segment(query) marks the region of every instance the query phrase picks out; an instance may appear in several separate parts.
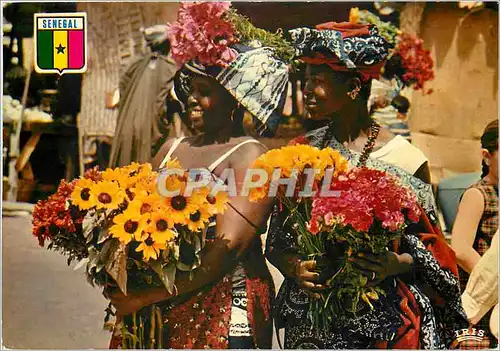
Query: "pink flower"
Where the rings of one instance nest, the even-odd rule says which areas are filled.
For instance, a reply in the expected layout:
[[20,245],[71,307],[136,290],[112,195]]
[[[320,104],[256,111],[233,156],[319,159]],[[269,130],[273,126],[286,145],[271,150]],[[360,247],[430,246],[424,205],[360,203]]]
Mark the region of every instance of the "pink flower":
[[311,232],[328,229],[333,223],[351,227],[355,230],[361,232],[368,232],[376,220],[384,228],[394,231],[401,230],[408,221],[415,222],[419,220],[420,211],[414,193],[399,184],[396,178],[382,171],[364,168],[357,168],[348,172],[346,176],[342,175],[333,180],[330,189],[340,191],[340,196],[328,197],[321,197],[320,193],[313,201],[310,225]]
[[202,64],[207,65],[213,65],[226,66],[235,59],[237,55],[236,51],[228,47],[232,44],[237,42],[235,35],[235,30],[231,22],[226,19],[225,15],[231,6],[230,2],[196,2],[194,3],[182,3],[178,13],[177,21],[169,26],[169,34],[172,50],[172,56],[179,64],[183,64],[191,60],[196,59]]

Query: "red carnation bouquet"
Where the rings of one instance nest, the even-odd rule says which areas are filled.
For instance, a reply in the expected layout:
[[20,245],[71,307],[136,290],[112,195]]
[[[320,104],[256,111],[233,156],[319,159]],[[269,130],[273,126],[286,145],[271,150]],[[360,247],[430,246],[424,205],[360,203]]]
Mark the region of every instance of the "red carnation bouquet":
[[[358,167],[336,176],[330,184],[331,196],[316,196],[313,200],[306,232],[300,232],[300,248],[304,256],[317,259],[323,272],[328,274],[325,284],[330,288],[320,292],[321,300],[311,299],[310,315],[314,324],[329,325],[335,317],[347,313],[355,313],[360,310],[360,300],[373,309],[372,300],[378,300],[380,295],[385,295],[384,290],[380,286],[367,287],[367,278],[348,260],[351,256],[361,252],[370,252],[374,254],[380,254],[387,250],[390,243],[401,235],[408,224],[419,220],[420,211],[415,194],[400,184],[397,179],[385,172],[364,167]],[[326,257],[327,264],[322,264],[321,257]],[[331,271],[337,272],[331,277]]]

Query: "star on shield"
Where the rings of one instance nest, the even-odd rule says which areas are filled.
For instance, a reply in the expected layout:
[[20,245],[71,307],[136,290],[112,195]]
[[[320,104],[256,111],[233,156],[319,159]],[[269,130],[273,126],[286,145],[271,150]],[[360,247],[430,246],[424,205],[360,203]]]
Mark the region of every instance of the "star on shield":
[[60,53],[64,54],[64,50],[67,48],[61,45],[63,44],[59,44],[59,45],[60,46],[56,47],[57,51],[57,54],[61,54]]

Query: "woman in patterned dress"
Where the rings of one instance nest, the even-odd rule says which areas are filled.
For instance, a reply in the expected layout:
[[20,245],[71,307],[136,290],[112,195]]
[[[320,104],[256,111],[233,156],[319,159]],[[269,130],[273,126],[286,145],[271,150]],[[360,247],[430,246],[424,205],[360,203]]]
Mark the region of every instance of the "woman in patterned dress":
[[[175,281],[175,294],[171,295],[163,288],[154,288],[146,291],[125,296],[119,293],[112,295],[111,300],[120,315],[127,315],[158,303],[165,315],[162,319],[163,339],[162,347],[177,349],[271,348],[272,334],[271,299],[274,295],[273,283],[264,258],[260,236],[272,207],[271,200],[257,204],[250,202],[247,196],[230,196],[229,208],[224,214],[216,216],[205,246],[201,252],[201,266],[189,274],[178,272]],[[236,189],[239,195],[248,166],[267,149],[255,139],[243,136],[240,115],[243,107],[261,122],[262,127],[270,128],[279,116],[278,107],[284,101],[288,79],[288,65],[276,55],[271,47],[253,47],[241,45],[241,41],[230,48],[238,54],[228,65],[205,64],[197,57],[184,64],[177,88],[187,95],[187,111],[203,131],[197,136],[167,141],[155,158],[153,166],[160,167],[172,157],[177,158],[185,169],[208,169],[218,180],[228,170],[233,171]],[[181,10],[188,11],[194,6],[226,6],[218,4],[197,3],[190,5],[182,5]],[[173,50],[182,50],[178,45],[184,40],[176,37],[172,42]],[[179,27],[184,26],[179,15]],[[181,246],[181,257],[185,254]],[[268,69],[262,70],[264,64]]]
[[[463,195],[453,227],[452,236],[452,246],[456,253],[459,269],[461,288],[464,292],[470,273],[481,257],[489,249],[493,237],[498,229],[498,120],[494,120],[486,127],[481,138],[483,172],[480,181],[470,187]],[[475,326],[489,332],[488,326],[490,314],[488,314]],[[486,347],[494,347],[485,341],[481,346]],[[495,341],[491,334],[487,340]]]
[[[457,269],[453,254],[436,225],[434,201],[430,185],[398,167],[397,156],[407,151],[402,148],[389,148],[377,158],[372,154],[365,164],[369,167],[385,171],[396,176],[416,193],[423,212],[420,223],[411,226],[391,250],[380,256],[368,255],[355,258],[355,264],[369,278],[369,284],[382,286],[389,294],[375,302],[373,311],[366,306],[350,318],[338,318],[327,329],[312,329],[308,316],[309,302],[316,290],[326,288],[318,282],[319,274],[315,270],[316,261],[308,261],[298,254],[297,237],[287,218],[286,210],[276,208],[272,216],[266,247],[266,256],[286,277],[280,289],[274,309],[277,328],[285,328],[285,348],[354,349],[385,348],[403,349],[408,348],[417,349],[446,348],[450,346],[456,328],[467,326],[461,305]],[[368,136],[377,134],[378,128],[370,118],[367,109],[370,79],[377,76],[388,52],[387,44],[374,26],[340,23],[326,23],[313,29],[299,28],[290,32],[293,42],[307,64],[305,93],[306,107],[312,118],[329,118],[329,124],[296,139],[293,143],[305,143],[321,148],[329,146],[336,149],[355,166],[358,162]],[[390,143],[390,137],[381,132],[375,147],[380,151]]]

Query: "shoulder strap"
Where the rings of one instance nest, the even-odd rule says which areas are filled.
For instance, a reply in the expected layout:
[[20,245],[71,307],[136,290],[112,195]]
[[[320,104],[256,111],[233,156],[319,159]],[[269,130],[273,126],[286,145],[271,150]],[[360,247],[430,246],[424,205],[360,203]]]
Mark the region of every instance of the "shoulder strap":
[[176,138],[172,144],[168,152],[162,162],[159,168],[163,168],[165,165],[170,159],[170,158],[175,150],[185,138],[186,137],[179,137],[181,138]]
[[240,147],[246,144],[251,143],[261,143],[257,140],[253,139],[248,139],[238,144],[225,153],[221,156],[208,167],[208,171],[212,172],[228,157]]

